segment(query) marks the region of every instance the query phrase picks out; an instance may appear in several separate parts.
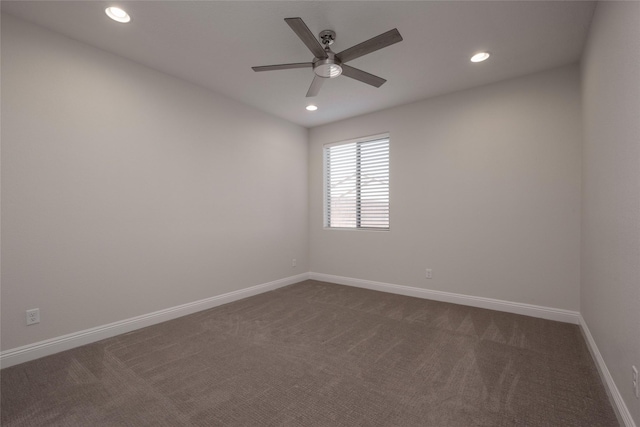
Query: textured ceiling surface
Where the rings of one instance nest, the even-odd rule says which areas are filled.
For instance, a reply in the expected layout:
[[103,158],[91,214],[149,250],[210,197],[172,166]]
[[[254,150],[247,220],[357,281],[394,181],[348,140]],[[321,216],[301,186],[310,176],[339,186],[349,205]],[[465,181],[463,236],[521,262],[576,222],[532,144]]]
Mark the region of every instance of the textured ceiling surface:
[[[579,60],[596,3],[567,1],[428,1],[131,1],[118,3],[133,17],[129,24],[114,23],[105,14],[103,9],[114,4],[100,1],[2,1],[2,11],[171,75],[178,77],[306,127],[311,127],[426,98],[569,64]],[[288,17],[301,17],[315,35],[327,28],[338,34],[332,49],[338,52],[396,27],[405,39],[401,42],[352,61],[351,65],[388,80],[382,87],[375,88],[344,76],[326,81],[317,97],[304,97],[314,76],[311,68],[255,73],[250,66],[311,61],[313,56],[284,21]],[[471,54],[486,49],[493,55],[487,62],[475,64],[469,61]],[[320,108],[309,113],[304,107],[311,102]]]

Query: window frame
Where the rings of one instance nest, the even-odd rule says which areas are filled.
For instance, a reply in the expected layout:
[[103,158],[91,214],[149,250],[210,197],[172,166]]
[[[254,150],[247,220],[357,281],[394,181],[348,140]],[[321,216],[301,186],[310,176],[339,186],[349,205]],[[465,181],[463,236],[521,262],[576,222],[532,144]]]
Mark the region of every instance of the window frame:
[[[339,141],[323,144],[322,149],[323,197],[322,205],[323,213],[323,230],[358,231],[389,232],[391,229],[391,189],[390,185],[391,165],[391,141],[390,132],[384,132],[382,133],[346,140]],[[381,139],[388,139],[388,178],[389,182],[387,187],[389,196],[388,205],[388,215],[389,217],[387,227],[363,227],[359,226],[351,227],[333,227],[329,226],[328,192],[329,192],[327,177],[328,172],[327,163],[327,155],[326,150],[332,147],[342,145],[363,143],[365,142],[378,140]],[[357,191],[358,195],[356,199],[360,199],[360,190],[361,186],[357,186]]]

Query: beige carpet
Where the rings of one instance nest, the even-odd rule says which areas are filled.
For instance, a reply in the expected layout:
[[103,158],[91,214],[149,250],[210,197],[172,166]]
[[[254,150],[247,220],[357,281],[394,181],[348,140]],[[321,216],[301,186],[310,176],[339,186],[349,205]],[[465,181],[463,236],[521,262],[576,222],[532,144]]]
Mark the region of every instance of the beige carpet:
[[2,426],[434,426],[617,426],[618,424],[578,326],[505,313],[407,297],[313,281],[308,281],[0,371]]

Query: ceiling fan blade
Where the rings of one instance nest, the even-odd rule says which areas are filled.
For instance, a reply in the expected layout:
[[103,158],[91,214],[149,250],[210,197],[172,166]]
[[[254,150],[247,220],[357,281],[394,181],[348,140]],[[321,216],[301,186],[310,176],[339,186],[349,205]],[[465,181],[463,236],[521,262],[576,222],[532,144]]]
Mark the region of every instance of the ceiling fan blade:
[[340,61],[344,63],[396,43],[402,41],[403,39],[397,29],[393,29],[347,49],[335,55]]
[[367,84],[377,87],[379,87],[386,82],[386,79],[376,76],[356,68],[350,66],[342,63],[342,75],[355,79]]
[[313,65],[313,63],[310,62],[306,63],[298,63],[282,64],[263,66],[256,66],[251,68],[257,72],[263,71],[280,70],[286,69],[305,68],[311,68]]
[[306,97],[312,97],[317,95],[323,83],[326,78],[323,78],[317,75],[314,75],[314,78],[308,91],[306,95]]
[[294,18],[285,18],[285,21],[304,43],[308,48],[312,52],[316,58],[320,58],[323,59],[328,57],[324,49],[318,40],[310,30],[301,18],[296,17]]

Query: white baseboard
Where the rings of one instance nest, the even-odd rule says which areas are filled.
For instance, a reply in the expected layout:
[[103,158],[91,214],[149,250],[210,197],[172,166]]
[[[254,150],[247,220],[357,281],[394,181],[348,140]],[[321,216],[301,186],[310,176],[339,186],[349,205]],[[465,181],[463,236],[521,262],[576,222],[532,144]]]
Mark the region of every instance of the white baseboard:
[[637,427],[612,377],[583,317],[580,314],[579,319],[582,330],[593,358],[595,361],[602,380],[606,388],[619,421],[623,427]]
[[177,318],[272,290],[309,279],[308,272],[216,296],[177,306],[89,329],[4,351],[0,353],[0,369],[60,352],[145,327]]
[[385,283],[310,272],[309,279],[323,281],[402,295],[483,308],[541,318],[579,325],[579,313],[574,311],[527,304],[494,299],[419,288]]

